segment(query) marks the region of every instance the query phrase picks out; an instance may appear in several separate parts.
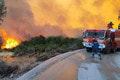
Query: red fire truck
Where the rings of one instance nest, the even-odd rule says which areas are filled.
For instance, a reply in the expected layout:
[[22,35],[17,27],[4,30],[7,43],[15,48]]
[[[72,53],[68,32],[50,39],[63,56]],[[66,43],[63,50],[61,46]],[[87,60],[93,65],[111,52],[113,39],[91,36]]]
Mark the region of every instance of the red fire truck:
[[[92,42],[93,38],[97,40],[99,43],[99,48],[101,52],[102,50],[102,52],[107,54],[111,52],[110,51],[114,52],[118,49],[120,48],[120,30],[112,29],[108,29],[110,30],[86,30],[83,34],[83,44],[86,48],[87,51],[90,52],[92,51]],[[97,35],[94,35],[95,34]]]

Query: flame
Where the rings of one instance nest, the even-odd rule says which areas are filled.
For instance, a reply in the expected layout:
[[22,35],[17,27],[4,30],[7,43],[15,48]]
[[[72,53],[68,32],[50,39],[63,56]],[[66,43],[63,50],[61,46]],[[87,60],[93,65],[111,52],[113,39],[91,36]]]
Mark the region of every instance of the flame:
[[13,61],[13,58],[10,56],[6,56],[7,57],[3,57],[1,60],[4,62],[8,61],[11,62]]
[[1,34],[2,32],[3,43],[1,47],[3,49],[11,49],[19,45],[20,43],[20,41],[15,39],[12,37],[8,36],[6,32],[4,31],[6,30],[0,30]]
[[11,49],[19,45],[19,42],[17,40],[10,38],[6,38],[3,40],[6,40],[2,43],[6,44],[2,46],[2,49]]

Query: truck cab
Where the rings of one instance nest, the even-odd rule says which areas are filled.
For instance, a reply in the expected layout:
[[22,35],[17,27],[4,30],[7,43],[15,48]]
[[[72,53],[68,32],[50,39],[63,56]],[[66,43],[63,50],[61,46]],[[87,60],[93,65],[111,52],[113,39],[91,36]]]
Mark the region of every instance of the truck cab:
[[99,50],[105,53],[110,53],[110,51],[116,52],[114,51],[118,48],[120,48],[120,46],[118,46],[118,43],[120,45],[120,41],[117,40],[120,39],[120,34],[119,36],[120,32],[119,30],[111,29],[113,30],[94,30],[90,29],[92,30],[86,30],[83,34],[83,44],[86,48],[87,52],[92,52],[92,42],[94,38],[98,41],[99,45]]
[[[106,36],[105,33],[106,35],[106,31],[104,30],[86,30],[83,35],[83,44],[86,48],[88,52],[91,52],[92,50],[92,41],[94,37],[98,42],[100,46],[99,45],[99,49],[102,50],[104,47],[105,49],[105,44],[103,43]],[[95,36],[95,34],[96,34],[96,35]]]

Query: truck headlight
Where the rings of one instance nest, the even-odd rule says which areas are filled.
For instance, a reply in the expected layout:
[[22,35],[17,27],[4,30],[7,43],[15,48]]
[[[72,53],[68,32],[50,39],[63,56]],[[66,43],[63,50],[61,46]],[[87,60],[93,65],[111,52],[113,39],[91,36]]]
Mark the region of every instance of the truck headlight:
[[100,48],[105,48],[105,45],[104,44],[100,44],[99,47]]
[[84,42],[83,41],[83,45],[86,47],[90,47],[91,48],[92,47],[92,43]]

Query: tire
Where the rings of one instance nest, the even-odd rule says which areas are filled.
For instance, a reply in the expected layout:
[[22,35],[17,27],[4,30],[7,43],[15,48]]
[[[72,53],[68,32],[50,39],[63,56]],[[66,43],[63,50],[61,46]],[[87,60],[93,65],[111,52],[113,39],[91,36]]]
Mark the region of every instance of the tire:
[[104,50],[103,48],[103,53],[105,54],[109,54],[111,50],[111,47],[109,43]]
[[120,51],[120,48],[117,48],[117,51]]
[[92,52],[92,48],[86,48],[87,53],[88,52]]

